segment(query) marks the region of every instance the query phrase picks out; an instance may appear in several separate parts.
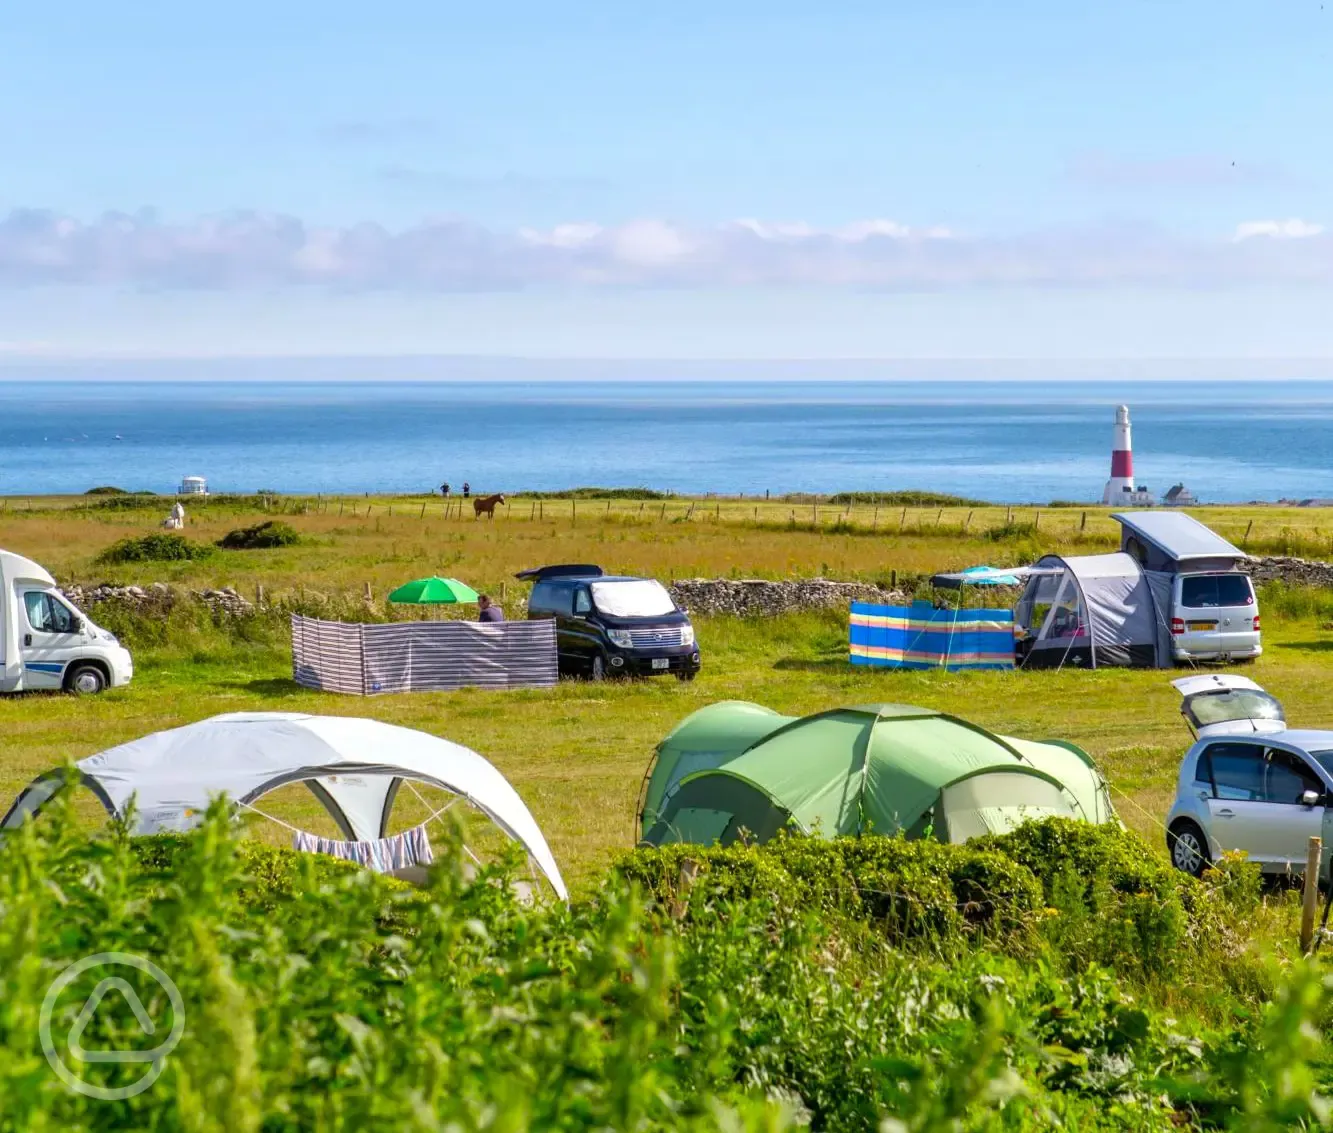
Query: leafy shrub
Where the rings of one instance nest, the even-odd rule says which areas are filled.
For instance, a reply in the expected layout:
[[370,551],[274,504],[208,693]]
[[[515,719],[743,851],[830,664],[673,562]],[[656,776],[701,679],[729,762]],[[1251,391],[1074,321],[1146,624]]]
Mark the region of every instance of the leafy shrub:
[[643,487],[606,488],[602,487],[580,487],[561,491],[525,491],[511,494],[510,498],[519,498],[535,500],[584,499],[611,500],[655,500],[664,501],[676,498],[674,493],[659,491]]
[[113,544],[98,555],[97,562],[105,564],[119,564],[145,562],[191,561],[206,558],[214,552],[211,547],[193,542],[178,534],[162,532],[138,537],[128,537]]
[[[827,497],[827,502],[834,505],[841,504],[911,507],[933,507],[938,508],[961,507],[985,507],[990,506],[984,501],[936,492],[909,490],[905,491],[876,492],[856,491],[840,492]],[[803,501],[807,502],[815,497],[794,494],[782,497],[784,500]]]
[[[464,879],[461,846],[445,838],[427,890],[404,889],[353,866],[241,843],[219,804],[191,835],[144,839],[82,836],[68,793],[0,844],[0,1116],[5,1127],[73,1130],[454,1128],[775,1133],[800,1127],[848,1131],[1165,1130],[1206,1124],[1251,1130],[1320,1124],[1316,1072],[1325,1050],[1313,1025],[1329,1002],[1317,971],[1298,969],[1270,1007],[1219,1032],[1134,1001],[1113,972],[1093,967],[1070,979],[1040,956],[1012,959],[981,949],[942,958],[898,952],[874,934],[846,935],[835,911],[853,891],[813,840],[792,840],[780,871],[760,853],[736,854],[734,876],[762,889],[785,877],[808,877],[812,908],[785,907],[762,893],[690,908],[681,918],[645,909],[617,883],[573,907],[520,905],[501,871]],[[155,963],[180,990],[188,1025],[151,1088],[111,1105],[67,1088],[45,1064],[39,1019],[54,977],[95,952],[125,952]],[[834,847],[844,867],[895,876],[929,866],[952,887],[976,882],[956,870],[980,868],[988,889],[1023,875],[990,862],[993,853],[870,839]],[[150,1042],[127,1011],[94,1012],[81,1044],[91,1050],[141,1049]],[[48,1034],[65,1037],[103,970],[95,968],[52,1000]],[[79,1076],[104,1087],[139,1081],[142,1064],[82,1063]],[[171,1007],[134,969],[123,969],[156,1023],[166,1026]]]
[[99,495],[95,502],[91,506],[99,511],[138,511],[158,508],[162,506],[161,498],[152,493],[142,492],[131,492],[133,493]]
[[98,486],[85,491],[85,495],[92,496],[121,496],[131,494],[121,488],[113,486]]
[[719,901],[763,899],[785,909],[810,909],[867,923],[895,944],[917,941],[949,949],[961,938],[988,932],[1016,939],[1032,929],[1043,907],[1041,887],[1029,872],[1002,855],[934,841],[869,836],[829,840],[786,836],[762,846],[705,847],[681,845],[639,849],[617,862],[617,872],[669,907],[687,900],[692,909],[707,910]]
[[301,535],[289,525],[281,521],[271,520],[252,526],[231,531],[220,540],[217,546],[228,549],[262,549],[292,546],[301,543]]

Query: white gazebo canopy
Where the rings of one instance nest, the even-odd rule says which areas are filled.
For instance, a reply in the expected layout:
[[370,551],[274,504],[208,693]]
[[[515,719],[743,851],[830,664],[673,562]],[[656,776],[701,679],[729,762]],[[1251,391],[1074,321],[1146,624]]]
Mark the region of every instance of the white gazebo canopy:
[[[268,793],[290,783],[305,782],[349,841],[384,839],[398,788],[402,782],[430,784],[467,800],[522,846],[562,900],[568,891],[540,828],[513,787],[491,763],[468,748],[422,732],[368,719],[284,713],[233,713],[146,736],[86,758],[75,764],[83,780],[113,817],[122,816],[132,797],[135,801],[138,834],[187,830],[201,819],[212,797],[223,793],[247,808]],[[0,824],[0,829],[11,829],[36,812],[65,784],[64,772],[56,770],[39,777],[22,792]]]

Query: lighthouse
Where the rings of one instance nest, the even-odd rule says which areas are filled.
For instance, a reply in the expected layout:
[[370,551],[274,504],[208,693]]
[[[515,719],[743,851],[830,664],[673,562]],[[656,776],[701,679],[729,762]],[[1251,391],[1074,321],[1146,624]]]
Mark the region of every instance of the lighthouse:
[[1111,476],[1104,489],[1103,505],[1141,505],[1146,501],[1151,503],[1151,497],[1146,490],[1137,489],[1134,481],[1131,430],[1128,406],[1120,405],[1116,410],[1111,459]]

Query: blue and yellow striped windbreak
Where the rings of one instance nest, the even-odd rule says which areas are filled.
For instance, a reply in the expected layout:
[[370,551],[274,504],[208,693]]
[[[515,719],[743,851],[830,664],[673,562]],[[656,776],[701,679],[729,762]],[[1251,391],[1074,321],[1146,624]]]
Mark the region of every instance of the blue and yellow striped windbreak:
[[893,607],[852,602],[850,618],[850,659],[853,664],[892,668],[1009,669],[1014,667],[1013,613],[1009,610],[977,609],[935,609],[927,606]]

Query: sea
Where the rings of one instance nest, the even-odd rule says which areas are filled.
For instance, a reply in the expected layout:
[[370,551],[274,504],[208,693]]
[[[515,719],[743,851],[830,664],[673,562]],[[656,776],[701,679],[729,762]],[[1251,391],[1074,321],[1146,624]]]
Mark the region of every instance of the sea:
[[421,493],[468,482],[475,493],[613,486],[702,494],[925,490],[1005,503],[1099,500],[1108,471],[1115,406],[1131,407],[1136,478],[1156,494],[1182,482],[1204,503],[1333,497],[1333,381],[1018,382],[946,381],[333,382],[69,381],[0,382],[0,495],[73,494],[101,485],[168,493],[186,476],[204,476],[212,492]]

